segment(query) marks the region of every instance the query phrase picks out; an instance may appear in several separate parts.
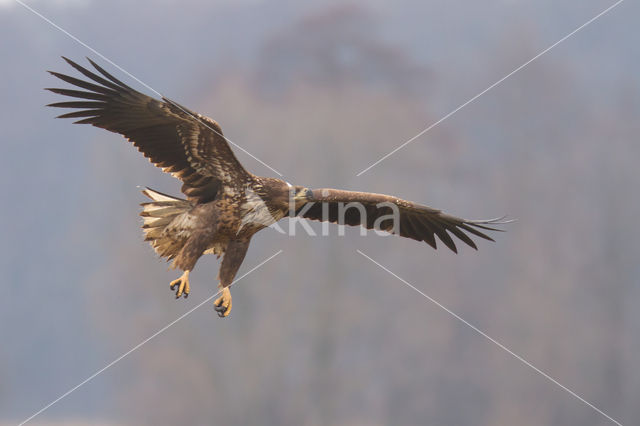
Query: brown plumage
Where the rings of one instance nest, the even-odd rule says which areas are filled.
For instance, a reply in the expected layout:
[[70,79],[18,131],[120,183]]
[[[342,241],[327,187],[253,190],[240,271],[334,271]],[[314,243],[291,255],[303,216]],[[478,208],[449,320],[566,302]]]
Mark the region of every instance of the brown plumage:
[[155,165],[184,182],[181,189],[187,199],[180,199],[148,189],[143,191],[152,201],[142,204],[143,227],[146,238],[159,255],[173,262],[172,266],[184,271],[182,276],[170,284],[171,290],[175,287],[176,297],[189,295],[189,273],[204,253],[224,255],[219,273],[222,296],[213,303],[220,316],[227,316],[231,309],[231,296],[228,288],[242,263],[253,234],[286,216],[294,216],[386,231],[419,241],[423,241],[436,248],[436,235],[449,249],[458,252],[450,233],[476,250],[476,245],[468,233],[492,241],[483,231],[499,230],[487,225],[507,223],[501,219],[471,221],[448,215],[435,209],[386,195],[330,189],[310,190],[301,186],[292,186],[280,179],[256,176],[246,171],[235,157],[218,123],[165,98],[158,101],[131,88],[88,59],[99,75],[65,58],[66,62],[89,79],[85,80],[50,71],[53,75],[77,88],[73,89],[51,88],[46,90],[78,100],[53,103],[48,106],[75,109],[59,118],[80,118],[75,123],[90,124],[122,135],[136,146],[139,151]]

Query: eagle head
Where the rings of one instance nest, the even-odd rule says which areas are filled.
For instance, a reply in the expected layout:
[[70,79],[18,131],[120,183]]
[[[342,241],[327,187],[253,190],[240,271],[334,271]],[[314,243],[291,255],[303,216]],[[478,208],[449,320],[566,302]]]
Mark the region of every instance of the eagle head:
[[293,186],[292,189],[293,196],[292,197],[297,206],[297,203],[304,204],[308,202],[313,201],[313,193],[311,189],[301,186]]
[[313,192],[308,188],[298,185],[294,186],[288,183],[286,184],[289,186],[290,202],[295,206],[295,210],[303,206],[307,203],[313,201]]
[[260,177],[260,195],[271,211],[279,211],[288,214],[291,208],[298,209],[314,199],[313,192],[309,189],[305,187],[297,185],[293,185],[280,179]]

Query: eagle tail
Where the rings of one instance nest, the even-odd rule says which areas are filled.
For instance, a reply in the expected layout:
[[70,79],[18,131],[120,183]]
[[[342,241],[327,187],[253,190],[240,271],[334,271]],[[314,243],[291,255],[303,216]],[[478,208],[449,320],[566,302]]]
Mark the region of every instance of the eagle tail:
[[185,239],[170,231],[167,227],[176,217],[190,210],[193,206],[189,201],[177,198],[147,188],[141,192],[152,200],[152,202],[141,203],[142,211],[140,215],[143,219],[143,224],[142,228],[145,233],[145,241],[149,241],[151,245],[157,254],[170,260],[177,256],[185,243]]

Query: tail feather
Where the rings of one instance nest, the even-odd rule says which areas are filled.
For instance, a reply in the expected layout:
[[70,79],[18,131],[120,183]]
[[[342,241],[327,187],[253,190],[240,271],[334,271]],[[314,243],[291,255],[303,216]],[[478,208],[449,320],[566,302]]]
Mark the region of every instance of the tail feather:
[[143,229],[154,228],[164,227],[170,223],[176,215],[170,215],[163,217],[155,217],[143,216]]
[[151,199],[156,202],[173,202],[180,201],[185,203],[189,203],[187,201],[153,190],[149,188],[144,188],[146,189],[141,192]]
[[[158,202],[156,203],[143,203],[144,208],[140,215],[144,217],[156,218],[169,216],[172,215],[182,213],[182,206],[176,206],[175,203],[163,202]],[[167,205],[161,205],[163,204],[169,204]]]
[[154,249],[161,257],[165,257],[169,260],[175,258],[186,241],[171,233],[166,231],[169,224],[178,216],[189,211],[193,205],[188,201],[173,197],[147,188],[141,192],[153,201],[140,204],[143,209],[140,215],[143,219],[143,224],[142,228],[145,233],[145,241],[149,241],[151,245]]

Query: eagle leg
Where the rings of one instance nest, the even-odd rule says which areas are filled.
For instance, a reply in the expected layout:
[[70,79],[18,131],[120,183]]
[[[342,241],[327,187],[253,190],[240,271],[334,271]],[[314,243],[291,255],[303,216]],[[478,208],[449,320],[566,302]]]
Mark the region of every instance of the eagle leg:
[[186,299],[188,296],[190,291],[189,280],[189,276],[190,270],[185,270],[181,277],[175,280],[170,283],[170,288],[173,292],[175,287],[177,286],[177,289],[175,291],[176,299],[180,298],[183,294]]
[[197,261],[206,248],[207,244],[211,237],[210,233],[202,232],[194,232],[181,249],[173,263],[172,268],[182,269],[184,271],[181,277],[171,282],[169,287],[172,291],[177,286],[175,293],[176,299],[183,295],[186,299],[190,291],[189,280],[189,273],[194,268]]
[[250,241],[248,240],[232,240],[227,245],[223,259],[220,267],[219,276],[219,288],[221,288],[221,295],[214,303],[214,308],[218,313],[218,317],[225,317],[229,315],[232,307],[232,300],[229,287],[233,282],[235,276],[245,257]]

